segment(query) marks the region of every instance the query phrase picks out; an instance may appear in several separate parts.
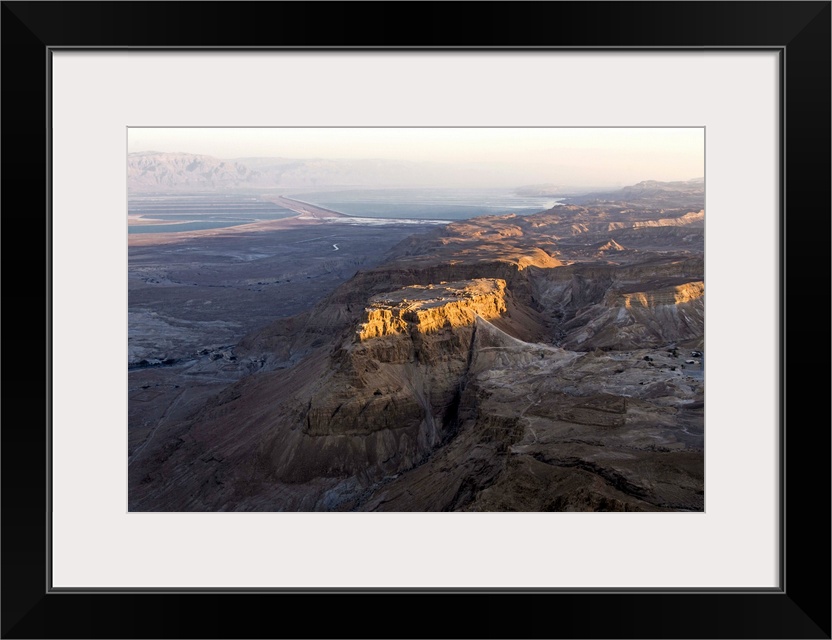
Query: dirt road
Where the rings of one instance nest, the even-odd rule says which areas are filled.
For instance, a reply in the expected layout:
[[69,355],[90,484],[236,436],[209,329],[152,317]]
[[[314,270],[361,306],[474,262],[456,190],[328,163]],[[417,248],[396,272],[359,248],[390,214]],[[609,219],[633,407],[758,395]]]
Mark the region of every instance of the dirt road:
[[331,210],[284,196],[279,196],[272,198],[264,199],[296,212],[305,217],[310,217],[315,219],[338,218],[344,218],[351,217],[342,213]]

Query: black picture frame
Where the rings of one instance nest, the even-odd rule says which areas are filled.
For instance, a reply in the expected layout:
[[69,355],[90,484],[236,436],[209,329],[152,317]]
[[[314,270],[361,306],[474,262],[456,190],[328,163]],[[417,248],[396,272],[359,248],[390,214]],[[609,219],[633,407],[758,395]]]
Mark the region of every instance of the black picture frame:
[[[830,638],[830,434],[826,396],[817,397],[814,373],[829,353],[830,176],[830,2],[749,2],[332,3],[256,2],[2,2],[2,119],[3,299],[6,311],[2,322],[4,419],[2,433],[2,630],[2,638],[429,637],[710,638]],[[545,48],[667,49],[766,49],[779,51],[783,84],[781,98],[781,390],[781,583],[774,590],[591,590],[554,592],[314,591],[310,593],[207,590],[203,592],[58,592],[50,588],[48,542],[49,521],[50,336],[50,125],[49,92],[51,51],[66,48],[109,50],[133,47],[198,50],[225,48],[463,48],[471,50]],[[807,302],[792,293],[792,315],[786,314],[789,288],[810,279],[819,299]],[[311,620],[299,616],[301,604],[321,612]],[[399,621],[395,629],[381,621]]]

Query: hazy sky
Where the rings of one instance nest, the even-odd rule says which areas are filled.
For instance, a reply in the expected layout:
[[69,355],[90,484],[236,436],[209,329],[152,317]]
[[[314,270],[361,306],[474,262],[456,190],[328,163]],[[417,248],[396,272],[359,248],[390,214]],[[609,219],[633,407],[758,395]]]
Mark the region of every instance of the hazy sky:
[[184,152],[209,155],[225,159],[251,157],[274,157],[308,159],[384,159],[446,163],[464,167],[483,167],[492,178],[503,171],[506,183],[521,184],[545,183],[577,185],[631,184],[643,180],[683,180],[704,176],[704,128],[129,128],[128,151]]

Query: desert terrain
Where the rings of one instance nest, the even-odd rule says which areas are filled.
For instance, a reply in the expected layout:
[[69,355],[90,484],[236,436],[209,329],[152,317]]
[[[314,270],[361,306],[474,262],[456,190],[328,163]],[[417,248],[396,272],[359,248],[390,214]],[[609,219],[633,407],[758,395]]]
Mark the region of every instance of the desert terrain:
[[445,224],[363,224],[307,203],[280,198],[297,216],[227,229],[130,235],[129,280],[129,509],[135,511],[698,511],[704,510],[704,191],[702,180],[676,183],[646,182],[617,191],[571,198],[563,205],[531,215],[484,216]]

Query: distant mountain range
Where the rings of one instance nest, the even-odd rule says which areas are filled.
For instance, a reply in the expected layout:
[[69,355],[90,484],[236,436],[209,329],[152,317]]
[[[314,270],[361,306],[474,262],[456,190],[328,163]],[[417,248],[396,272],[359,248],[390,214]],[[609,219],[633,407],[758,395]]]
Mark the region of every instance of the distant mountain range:
[[466,180],[475,183],[488,184],[487,175],[496,171],[488,167],[452,166],[439,163],[381,160],[335,160],[313,159],[263,158],[220,159],[212,156],[182,153],[139,152],[128,154],[128,185],[131,192],[173,191],[206,191],[273,188],[363,187],[409,187],[423,185],[454,186]]
[[579,204],[642,200],[646,199],[659,200],[667,199],[676,202],[682,197],[704,198],[704,178],[700,177],[685,181],[662,182],[653,180],[648,180],[610,192],[596,192],[580,197],[570,199],[570,201]]
[[218,159],[210,156],[180,153],[165,153],[144,152],[128,154],[128,185],[130,190],[143,191],[178,189],[189,189],[200,190],[237,188],[262,184],[266,179],[264,174],[235,161]]
[[[426,162],[372,159],[351,160],[297,159],[274,157],[261,157],[222,159],[206,155],[147,151],[128,154],[128,186],[131,193],[180,192],[279,189],[306,189],[354,187],[385,188],[430,186],[435,187],[457,187],[461,185],[501,186],[522,185],[525,175],[521,167],[489,165],[460,165]],[[593,202],[629,200],[636,198],[662,199],[663,195],[676,199],[680,192],[693,196],[703,194],[704,178],[689,181],[669,182],[646,181],[618,190],[601,187],[536,184],[516,187],[517,195],[534,196],[565,196],[577,204]]]

